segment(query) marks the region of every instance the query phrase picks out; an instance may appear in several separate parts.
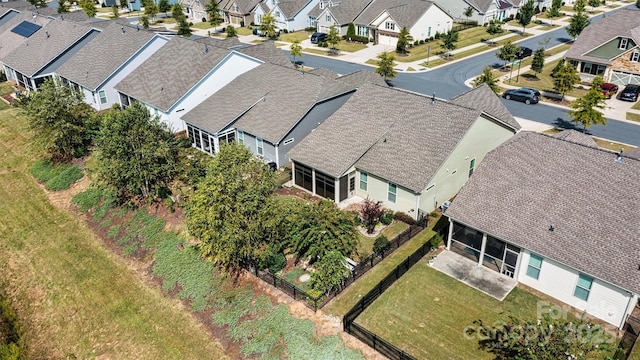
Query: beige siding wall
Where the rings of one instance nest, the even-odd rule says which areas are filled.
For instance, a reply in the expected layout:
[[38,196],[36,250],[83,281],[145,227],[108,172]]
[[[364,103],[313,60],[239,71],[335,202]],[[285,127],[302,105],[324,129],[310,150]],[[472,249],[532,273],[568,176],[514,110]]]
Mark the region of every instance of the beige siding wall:
[[474,123],[455,149],[437,172],[425,190],[420,197],[420,209],[429,212],[439,206],[445,201],[453,197],[461,188],[465,184],[469,177],[469,169],[471,160],[475,158],[475,167],[476,169],[488,152],[495,148],[514,135],[513,131],[484,118],[480,117]]
[[365,191],[360,189],[360,171],[358,171],[356,175],[356,195],[357,195],[363,198],[368,198],[373,201],[382,201],[384,207],[395,211],[401,211],[415,217],[416,212],[416,202],[417,196],[411,192],[397,185],[396,198],[395,203],[388,201],[388,187],[389,181],[368,173],[367,190]]

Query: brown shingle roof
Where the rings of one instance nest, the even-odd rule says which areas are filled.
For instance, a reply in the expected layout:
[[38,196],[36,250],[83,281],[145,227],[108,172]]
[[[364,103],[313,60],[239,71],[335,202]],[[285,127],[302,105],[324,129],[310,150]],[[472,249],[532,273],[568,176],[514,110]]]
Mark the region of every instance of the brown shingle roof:
[[496,94],[486,84],[482,84],[450,99],[450,101],[461,106],[466,106],[475,109],[479,109],[502,122],[517,131],[522,128],[515,119]]
[[[640,261],[640,222],[638,218],[640,199],[640,182],[630,180],[640,178],[640,161],[624,157],[621,163],[615,161],[616,155],[603,150],[566,141],[540,133],[523,132],[488,154],[447,210],[447,216],[497,237],[636,293],[640,293],[640,272],[638,268]],[[548,229],[553,223],[554,231]]]
[[384,87],[388,87],[387,83],[382,76],[379,75],[367,70],[357,70],[357,71],[341,76],[336,79],[347,83],[351,85],[356,88],[360,87],[365,83],[372,83]]
[[326,10],[330,12],[337,21],[340,26],[344,26],[353,21],[369,4],[373,0],[341,0],[338,5],[333,6],[329,7],[325,7],[324,11]]
[[567,141],[573,142],[579,144],[586,145],[584,146],[598,147],[597,143],[591,136],[575,130],[563,130],[554,135],[557,138]]

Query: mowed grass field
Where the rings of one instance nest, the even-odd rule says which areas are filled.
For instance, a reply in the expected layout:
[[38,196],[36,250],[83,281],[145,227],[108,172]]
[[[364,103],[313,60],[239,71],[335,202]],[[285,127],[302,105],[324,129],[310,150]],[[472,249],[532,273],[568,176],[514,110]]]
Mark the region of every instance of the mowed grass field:
[[164,297],[158,288],[144,283],[134,271],[144,272],[145,269],[134,270],[104,247],[74,214],[54,207],[32,178],[28,170],[38,155],[28,145],[24,122],[16,108],[0,110],[0,219],[0,282],[17,312],[22,325],[30,359],[222,359],[226,357],[222,349],[208,334],[198,321],[184,310],[180,302]]

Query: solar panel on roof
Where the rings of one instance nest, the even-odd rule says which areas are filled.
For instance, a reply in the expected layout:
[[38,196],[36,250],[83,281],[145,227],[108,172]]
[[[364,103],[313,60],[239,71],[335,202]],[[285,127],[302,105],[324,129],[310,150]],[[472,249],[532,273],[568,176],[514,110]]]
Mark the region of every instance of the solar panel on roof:
[[22,21],[21,23],[14,27],[11,31],[26,38],[30,37],[32,35],[41,28],[41,26],[27,21]]

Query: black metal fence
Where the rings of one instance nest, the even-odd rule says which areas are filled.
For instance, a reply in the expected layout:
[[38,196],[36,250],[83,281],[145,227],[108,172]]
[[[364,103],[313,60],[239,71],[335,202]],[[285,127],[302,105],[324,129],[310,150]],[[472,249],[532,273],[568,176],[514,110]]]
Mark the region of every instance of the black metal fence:
[[382,338],[374,333],[354,322],[356,318],[394,283],[431,250],[431,240],[424,244],[408,257],[363,297],[357,303],[343,318],[343,325],[344,331],[354,336],[385,356],[393,360],[411,360],[415,358]]
[[636,318],[632,316],[629,316],[624,327],[625,332],[622,337],[615,354],[613,359],[620,360],[624,360],[628,359],[633,349],[637,342],[637,340],[640,335],[640,319]]
[[303,301],[304,304],[315,311],[325,305],[347,287],[396,250],[401,246],[421,232],[425,228],[417,225],[412,225],[407,229],[390,241],[389,245],[382,251],[378,253],[370,255],[355,266],[350,275],[339,287],[332,289],[317,297],[312,296],[305,291],[294,284],[265,270],[254,270],[250,271],[259,278],[282,291],[294,299]]

